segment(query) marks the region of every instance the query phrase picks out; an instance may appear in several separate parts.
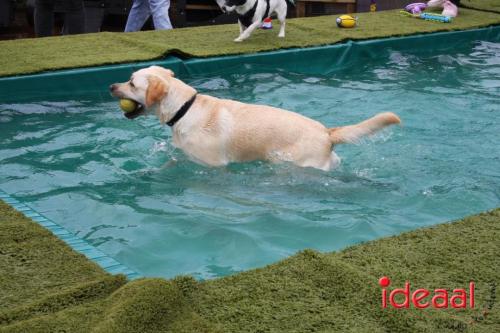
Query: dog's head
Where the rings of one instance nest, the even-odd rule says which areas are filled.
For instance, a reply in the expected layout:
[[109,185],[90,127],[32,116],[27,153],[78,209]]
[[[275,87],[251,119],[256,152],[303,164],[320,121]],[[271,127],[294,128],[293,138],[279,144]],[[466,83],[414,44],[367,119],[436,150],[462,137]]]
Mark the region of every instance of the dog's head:
[[167,95],[168,91],[168,83],[169,79],[174,77],[174,73],[170,70],[157,66],[153,66],[139,70],[133,73],[129,81],[122,83],[115,83],[110,86],[110,92],[113,97],[132,100],[139,104],[139,107],[133,112],[124,113],[127,118],[132,119],[147,113]]
[[221,9],[224,13],[229,13],[235,10],[237,8],[236,7],[244,5],[247,1],[248,0],[216,0],[217,3]]

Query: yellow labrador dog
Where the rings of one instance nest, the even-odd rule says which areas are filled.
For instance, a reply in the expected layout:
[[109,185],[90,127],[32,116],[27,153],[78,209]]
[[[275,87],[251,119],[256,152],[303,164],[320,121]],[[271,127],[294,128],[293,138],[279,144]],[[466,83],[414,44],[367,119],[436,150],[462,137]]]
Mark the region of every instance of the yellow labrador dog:
[[129,81],[124,83],[117,83],[110,86],[111,96],[134,100],[141,106],[134,111],[125,114],[129,119],[144,114],[154,113],[162,124],[167,124],[172,127],[174,146],[181,149],[193,161],[210,166],[223,166],[233,162],[243,162],[257,160],[273,162],[290,162],[302,167],[311,167],[327,171],[339,164],[340,160],[333,150],[335,144],[355,143],[362,137],[373,133],[389,125],[400,123],[400,119],[394,113],[382,113],[354,125],[332,128],[328,128],[314,120],[290,111],[263,105],[246,104],[231,100],[218,98],[197,93],[195,89],[176,78],[171,70],[156,66],[152,66],[133,73]]

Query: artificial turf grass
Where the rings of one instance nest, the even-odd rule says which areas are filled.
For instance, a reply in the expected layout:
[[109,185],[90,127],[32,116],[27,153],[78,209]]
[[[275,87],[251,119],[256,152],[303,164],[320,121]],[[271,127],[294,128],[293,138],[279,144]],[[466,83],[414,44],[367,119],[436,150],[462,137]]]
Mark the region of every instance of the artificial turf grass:
[[3,317],[1,313],[15,306],[34,303],[39,301],[48,295],[54,295],[68,291],[74,291],[74,287],[80,285],[84,288],[87,283],[94,283],[109,277],[97,264],[87,260],[84,256],[73,251],[49,231],[45,229],[12,208],[0,200],[0,324]]
[[[443,332],[456,327],[488,332],[500,331],[500,308],[497,304],[483,321],[475,319],[492,297],[491,292],[500,281],[500,209],[493,212],[466,219],[461,222],[423,229],[349,248],[338,253],[323,254],[307,251],[274,265],[228,278],[209,282],[206,291],[202,292],[201,310],[204,317],[217,318],[217,322],[226,322],[227,331],[255,331],[271,327],[282,332],[331,331]],[[476,294],[477,307],[474,311],[438,310],[380,310],[380,289],[376,280],[383,275],[390,276],[394,286],[402,287],[407,279],[414,286],[432,289],[441,287],[450,289],[465,287],[469,280],[474,280],[481,295]],[[231,304],[226,310],[211,306],[216,301],[220,306]],[[254,326],[252,330],[245,329],[243,323]],[[498,289],[494,295],[498,300]]]
[[[66,266],[69,260],[59,260],[52,263],[47,259],[43,263],[31,267],[30,276],[43,276],[44,289],[42,293],[36,284],[28,284],[25,289],[8,287],[22,282],[27,272],[21,259],[6,261],[2,259],[8,249],[22,250],[15,244],[22,240],[25,246],[24,255],[36,259],[35,251],[43,258],[50,258],[49,251],[65,246],[49,233],[0,202],[0,233],[7,246],[0,242],[0,290],[8,292],[3,298],[11,301],[0,309],[0,332],[40,332],[57,331],[78,332],[352,332],[500,332],[500,306],[496,301],[500,295],[497,287],[500,281],[500,209],[464,219],[458,222],[422,229],[348,248],[340,252],[324,254],[308,250],[266,267],[211,281],[198,282],[189,277],[179,277],[172,280],[156,279],[140,279],[123,285],[123,277],[113,278],[65,247],[56,251],[74,259],[71,272],[58,266]],[[380,288],[376,281],[384,274],[392,279],[391,287],[401,287],[407,279],[413,287],[438,288],[465,288],[470,279],[476,282],[476,308],[464,310],[411,310],[380,309]],[[28,238],[31,242],[44,243],[36,251],[25,243]],[[26,297],[26,291],[35,290],[35,297]],[[98,279],[96,291],[88,287]],[[8,270],[12,272],[7,280],[3,274]],[[54,274],[45,275],[48,265]],[[19,302],[15,302],[18,292],[21,296]],[[75,282],[74,271],[79,272]]]
[[348,40],[358,40],[444,31],[461,30],[477,28],[500,24],[500,14],[466,9],[461,9],[458,17],[448,24],[415,19],[400,15],[398,10],[358,14],[358,26],[353,29],[340,29],[335,26],[335,16],[327,16],[291,19],[287,20],[287,36],[283,39],[277,37],[277,29],[255,31],[250,38],[242,43],[236,43],[232,40],[237,37],[238,29],[236,24],[177,29],[166,31],[150,31],[131,33],[103,33],[31,39],[0,41],[0,76],[8,76],[35,73],[52,70],[144,61],[163,58],[168,55],[177,55],[183,57],[207,57],[261,52],[287,48],[306,47],[333,44]]

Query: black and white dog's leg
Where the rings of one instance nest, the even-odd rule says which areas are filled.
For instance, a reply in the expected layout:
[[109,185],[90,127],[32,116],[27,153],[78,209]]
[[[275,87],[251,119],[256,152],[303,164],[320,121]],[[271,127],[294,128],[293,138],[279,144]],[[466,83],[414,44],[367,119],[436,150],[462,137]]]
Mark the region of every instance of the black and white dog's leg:
[[254,22],[241,33],[239,37],[234,40],[236,42],[241,42],[248,38],[255,29],[260,26],[262,22],[260,20],[255,22]]
[[280,1],[278,4],[277,8],[275,10],[278,19],[280,23],[280,30],[278,36],[278,37],[283,38],[285,37],[285,29],[286,21],[285,23],[287,12],[287,5],[286,1]]
[[240,35],[242,34],[245,28],[245,26],[238,20]]

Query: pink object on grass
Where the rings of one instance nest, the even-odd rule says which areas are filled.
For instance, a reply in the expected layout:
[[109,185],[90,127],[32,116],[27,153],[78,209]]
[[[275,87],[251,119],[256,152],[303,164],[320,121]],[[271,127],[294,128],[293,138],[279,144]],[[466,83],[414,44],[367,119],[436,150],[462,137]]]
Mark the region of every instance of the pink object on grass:
[[456,5],[451,2],[451,1],[448,0],[443,3],[443,10],[442,15],[452,17],[456,17],[458,13],[458,9]]
[[412,14],[419,14],[428,7],[426,3],[413,3],[408,5],[405,8],[406,11]]

